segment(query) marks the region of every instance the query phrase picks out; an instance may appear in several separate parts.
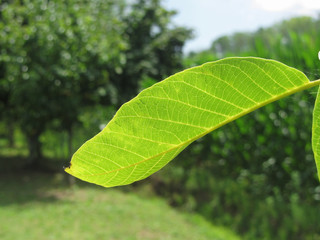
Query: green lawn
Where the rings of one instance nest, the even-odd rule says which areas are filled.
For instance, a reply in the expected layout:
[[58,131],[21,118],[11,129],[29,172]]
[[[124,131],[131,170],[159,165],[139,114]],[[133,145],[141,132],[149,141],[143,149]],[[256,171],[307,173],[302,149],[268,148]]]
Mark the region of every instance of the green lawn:
[[72,239],[105,239],[110,240],[122,239],[126,240],[137,239],[181,239],[186,240],[193,239],[197,240],[208,239],[212,240],[219,239],[235,240],[239,238],[229,231],[221,227],[215,227],[199,216],[180,212],[170,207],[161,199],[144,194],[141,189],[135,193],[131,191],[121,191],[126,188],[107,189],[85,184],[78,184],[70,188],[63,174],[52,175],[36,174],[30,174],[0,175],[0,240],[41,239]]

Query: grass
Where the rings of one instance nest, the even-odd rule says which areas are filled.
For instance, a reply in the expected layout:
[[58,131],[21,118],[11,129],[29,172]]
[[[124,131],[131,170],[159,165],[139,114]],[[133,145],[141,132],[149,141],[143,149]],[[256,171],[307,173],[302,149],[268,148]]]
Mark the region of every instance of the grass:
[[147,189],[141,189],[133,192],[128,188],[108,189],[86,184],[77,184],[70,187],[64,174],[57,174],[53,175],[33,173],[23,173],[19,174],[1,174],[0,179],[0,240],[25,239],[60,239],[75,239],[79,240],[86,239],[130,240],[137,239],[170,239],[223,240],[235,240],[239,238],[230,231],[222,227],[214,226],[198,215],[182,213],[168,206],[165,201],[145,193]]

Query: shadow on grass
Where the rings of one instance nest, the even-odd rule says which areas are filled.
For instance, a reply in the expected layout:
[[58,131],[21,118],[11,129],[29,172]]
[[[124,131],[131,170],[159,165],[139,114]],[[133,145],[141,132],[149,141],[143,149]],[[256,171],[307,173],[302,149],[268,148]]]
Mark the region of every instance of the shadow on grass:
[[[64,167],[68,166],[69,162],[62,159],[43,159],[41,166],[31,169],[27,158],[23,156],[0,156],[0,206],[12,205],[14,204],[23,206],[25,204],[38,202],[45,203],[52,203],[62,201],[70,201],[67,195],[72,195],[73,188],[98,188],[103,189],[105,188],[79,180],[64,172]],[[131,186],[126,186],[121,188],[121,192],[130,192],[135,185],[141,185],[139,184],[134,184]]]
[[63,169],[69,165],[69,160],[63,159],[54,159],[46,157],[42,157],[42,159],[38,162],[41,164],[35,165],[37,166],[32,165],[28,157],[22,155],[10,156],[0,155],[0,174],[4,173],[15,172],[21,170],[35,170],[48,173],[54,173],[62,171]]
[[0,177],[0,207],[2,206],[14,204],[21,205],[32,202],[52,203],[58,201],[62,199],[58,194],[53,194],[54,190],[59,189],[67,189],[71,187],[68,181],[68,175],[62,173],[46,173],[33,171],[19,170],[14,171],[16,172],[9,171],[11,172],[5,173],[1,172]]

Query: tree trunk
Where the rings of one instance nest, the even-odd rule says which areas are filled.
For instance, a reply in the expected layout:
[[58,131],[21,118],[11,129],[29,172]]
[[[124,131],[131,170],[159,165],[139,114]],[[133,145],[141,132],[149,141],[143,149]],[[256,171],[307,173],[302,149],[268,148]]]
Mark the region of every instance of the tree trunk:
[[[68,132],[68,156],[70,160],[73,154],[73,148],[72,143],[73,135],[72,126],[70,126],[70,127],[67,132]],[[69,186],[71,186],[71,187],[75,185],[75,178],[73,176],[69,175],[68,178]]]
[[68,130],[68,158],[71,158],[73,154],[73,148],[72,143],[73,133],[72,128],[71,126]]
[[42,146],[40,140],[40,136],[41,134],[37,132],[37,133],[28,134],[27,136],[29,153],[29,158],[30,162],[29,166],[33,168],[40,168],[40,165],[42,157]]
[[14,137],[14,127],[12,123],[13,122],[7,122],[7,133],[8,143],[8,147],[13,148],[15,146]]

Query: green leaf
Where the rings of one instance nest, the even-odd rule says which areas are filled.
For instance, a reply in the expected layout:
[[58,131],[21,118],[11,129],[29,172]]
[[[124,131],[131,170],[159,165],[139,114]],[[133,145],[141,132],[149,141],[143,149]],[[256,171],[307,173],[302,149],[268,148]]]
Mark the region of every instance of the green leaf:
[[209,63],[180,72],[153,86],[143,91],[136,97],[122,106],[103,131],[87,142],[74,154],[70,167],[66,169],[67,172],[83,180],[107,187],[130,184],[135,181],[143,179],[162,168],[192,142],[214,130],[234,120],[267,104],[294,93],[319,84],[318,82],[310,82],[302,72],[275,61],[256,58],[229,58]]
[[318,177],[320,181],[320,88],[318,88],[318,92],[314,108],[313,115],[312,135],[312,146],[314,154],[316,165],[317,167]]

